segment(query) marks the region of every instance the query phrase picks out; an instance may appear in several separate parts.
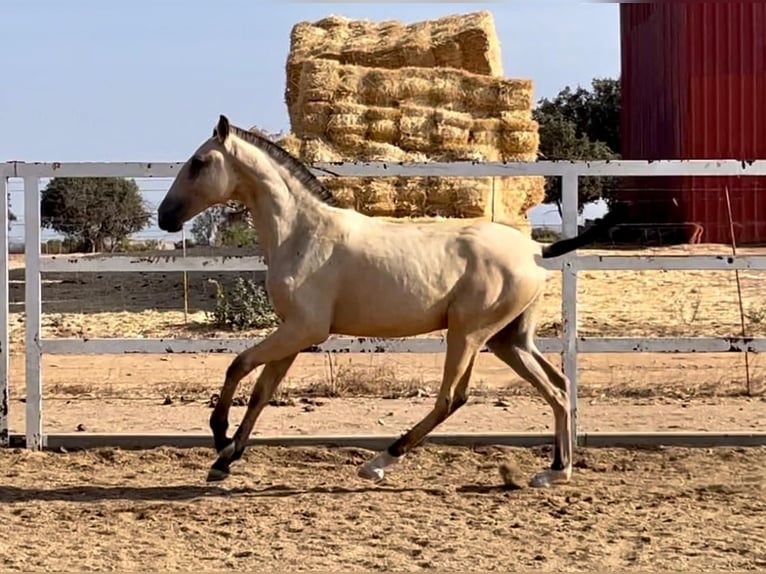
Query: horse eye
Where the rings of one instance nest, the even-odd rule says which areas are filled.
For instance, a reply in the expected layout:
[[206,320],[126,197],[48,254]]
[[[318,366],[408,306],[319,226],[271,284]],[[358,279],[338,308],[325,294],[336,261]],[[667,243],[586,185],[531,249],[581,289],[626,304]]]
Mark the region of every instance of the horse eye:
[[190,168],[190,175],[193,177],[197,175],[200,170],[204,167],[205,162],[201,157],[196,156],[191,159]]

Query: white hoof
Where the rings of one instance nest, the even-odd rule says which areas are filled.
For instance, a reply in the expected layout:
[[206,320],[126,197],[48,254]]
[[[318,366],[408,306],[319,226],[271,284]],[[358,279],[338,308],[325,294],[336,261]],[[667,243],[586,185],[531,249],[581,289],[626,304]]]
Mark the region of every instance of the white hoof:
[[376,456],[375,458],[361,466],[358,471],[358,476],[367,480],[371,480],[377,482],[381,480],[385,477],[387,468],[400,462],[403,456],[397,457],[390,455],[387,451],[383,451]]
[[555,485],[569,482],[571,475],[571,469],[565,470],[557,470],[547,469],[534,475],[529,482],[530,486],[536,488],[547,488]]

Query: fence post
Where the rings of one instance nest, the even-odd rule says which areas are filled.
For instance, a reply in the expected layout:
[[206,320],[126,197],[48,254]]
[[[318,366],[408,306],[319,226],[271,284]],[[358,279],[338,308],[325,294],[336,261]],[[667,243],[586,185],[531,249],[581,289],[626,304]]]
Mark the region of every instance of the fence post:
[[[562,365],[564,373],[570,381],[571,424],[573,440],[576,445],[580,443],[577,431],[577,287],[577,273],[574,261],[577,256],[575,252],[564,256],[562,276]],[[562,233],[565,238],[576,236],[578,229],[577,221],[578,215],[578,172],[573,170],[564,173],[562,177]]]
[[43,446],[42,411],[42,387],[41,372],[42,352],[40,340],[41,332],[41,275],[40,271],[41,225],[39,183],[37,176],[25,176],[24,181],[25,223],[25,311],[26,331],[25,344],[26,366],[26,448],[40,450]]
[[9,220],[8,197],[8,179],[4,173],[0,179],[0,219],[0,448],[9,446],[9,404],[10,400],[9,391],[9,357],[10,353],[9,342],[9,260],[8,229]]

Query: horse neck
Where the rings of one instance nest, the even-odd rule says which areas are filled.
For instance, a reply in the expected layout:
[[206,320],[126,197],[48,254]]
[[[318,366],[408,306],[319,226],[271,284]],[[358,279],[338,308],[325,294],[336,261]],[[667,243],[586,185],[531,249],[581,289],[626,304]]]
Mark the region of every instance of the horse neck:
[[267,262],[272,259],[276,253],[292,236],[303,234],[312,234],[319,228],[323,219],[327,216],[325,206],[306,189],[302,183],[292,176],[289,170],[269,158],[264,152],[248,150],[246,154],[238,154],[242,169],[242,183],[238,194],[252,213],[254,225]]

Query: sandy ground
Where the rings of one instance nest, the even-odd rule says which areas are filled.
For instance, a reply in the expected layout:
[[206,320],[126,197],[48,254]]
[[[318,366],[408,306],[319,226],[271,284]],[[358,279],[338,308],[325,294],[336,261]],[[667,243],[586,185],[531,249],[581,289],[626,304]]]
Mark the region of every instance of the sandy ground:
[[[108,449],[76,453],[0,451],[0,520],[15,533],[0,546],[0,564],[5,570],[132,569],[458,570],[516,569],[585,571],[599,568],[641,570],[752,570],[766,568],[766,480],[760,463],[766,449],[580,450],[573,485],[546,491],[501,489],[496,465],[502,460],[515,460],[527,477],[550,461],[544,449],[463,449],[428,446],[415,454],[388,483],[372,487],[355,477],[356,466],[372,453],[354,450],[251,448],[228,483],[212,487],[203,482],[212,454],[209,449],[130,452]],[[581,355],[579,375],[579,422],[583,431],[766,431],[763,360],[750,355],[751,385],[747,394],[743,358],[740,354],[630,355]],[[144,356],[47,356],[43,359],[45,432],[206,432],[211,403],[233,354]],[[258,421],[255,434],[399,434],[431,409],[441,370],[443,355],[306,355],[300,357],[274,401]],[[182,274],[79,274],[44,275],[44,337],[245,337],[258,332],[226,333],[211,326],[206,315],[215,301],[209,273],[189,274],[189,317],[183,314]],[[733,272],[582,272],[578,292],[580,333],[593,336],[738,336],[741,326]],[[471,402],[440,427],[438,431],[549,432],[552,425],[550,410],[530,388],[492,355],[482,354],[474,370]],[[23,267],[17,256],[11,262],[11,431],[24,432]],[[766,333],[766,301],[762,273],[742,272],[747,335]],[[560,279],[553,273],[543,309],[540,336],[560,335]],[[662,251],[673,253],[727,253],[724,247],[695,246]],[[243,381],[236,403],[242,406],[257,373]],[[231,423],[235,427],[244,408],[234,406]]]
[[[756,356],[752,361],[754,396],[746,396],[740,356],[731,354],[687,355],[632,355],[621,356],[619,365],[611,355],[584,355],[580,374],[579,427],[586,432],[651,431],[766,431],[766,407],[761,364]],[[48,356],[44,362],[44,427],[47,432],[184,432],[207,433],[212,398],[220,389],[221,377],[233,355],[213,355],[95,356]],[[315,354],[302,355],[270,407],[266,407],[255,428],[258,434],[335,434],[339,433],[392,434],[404,431],[419,420],[432,407],[441,369],[442,355],[380,355],[358,354],[329,357]],[[547,432],[553,423],[550,410],[533,389],[491,354],[482,354],[476,366],[471,401],[438,429],[442,431],[501,432]],[[12,432],[24,432],[24,385],[12,385],[10,419]],[[257,373],[242,383],[235,404],[244,405]],[[17,354],[12,361],[13,372],[24,372],[23,357]],[[232,426],[238,423],[245,408],[235,405],[231,418]]]
[[761,463],[766,449],[580,450],[572,484],[547,490],[502,488],[497,469],[501,461],[512,461],[525,478],[549,462],[549,454],[540,449],[466,449],[425,447],[409,458],[387,482],[373,486],[355,477],[356,467],[372,453],[356,449],[250,448],[227,483],[207,485],[202,477],[210,459],[206,449],[184,450],[121,451],[109,449],[67,454],[1,451],[0,521],[13,535],[0,544],[0,562],[5,570],[243,570],[407,571],[418,570],[483,571],[494,570],[585,571],[597,570],[706,571],[760,570],[766,567],[766,476]]

